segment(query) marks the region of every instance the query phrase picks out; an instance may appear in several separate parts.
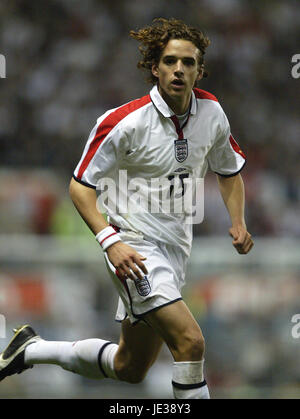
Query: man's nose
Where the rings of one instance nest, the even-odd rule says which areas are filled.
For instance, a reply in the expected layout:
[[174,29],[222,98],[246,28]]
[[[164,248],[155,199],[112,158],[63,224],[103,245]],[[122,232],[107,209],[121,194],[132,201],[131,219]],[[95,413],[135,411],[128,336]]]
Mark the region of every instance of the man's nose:
[[176,64],[175,71],[176,72],[174,72],[176,76],[181,75],[185,74],[184,73],[184,68],[182,63],[181,60],[178,60]]

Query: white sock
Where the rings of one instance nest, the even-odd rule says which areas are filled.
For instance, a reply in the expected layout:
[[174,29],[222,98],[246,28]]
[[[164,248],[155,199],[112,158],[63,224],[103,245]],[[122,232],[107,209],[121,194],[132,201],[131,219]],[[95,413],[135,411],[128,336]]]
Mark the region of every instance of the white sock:
[[108,343],[104,344],[98,355],[98,363],[100,367],[100,368],[106,377],[116,379],[118,380],[118,377],[116,375],[114,368],[114,360],[116,353],[118,349],[118,345],[110,342],[106,342]]
[[204,378],[203,370],[204,360],[199,361],[179,362],[173,362],[173,376],[172,378],[173,392],[175,399],[209,399],[210,397],[208,389],[206,382]]
[[41,340],[31,344],[26,347],[24,360],[26,365],[41,364],[55,364],[60,366],[65,369],[89,378],[100,379],[107,377],[113,378],[117,378],[114,372],[113,361],[118,345],[99,339],[88,339],[86,340],[72,342],[50,341]]

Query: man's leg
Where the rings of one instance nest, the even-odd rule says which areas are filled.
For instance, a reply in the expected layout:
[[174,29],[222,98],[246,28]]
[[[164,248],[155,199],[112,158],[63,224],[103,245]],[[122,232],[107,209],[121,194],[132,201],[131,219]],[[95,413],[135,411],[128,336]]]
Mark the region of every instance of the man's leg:
[[119,343],[119,347],[115,357],[114,364],[117,377],[121,380],[133,383],[137,383],[143,380],[147,372],[157,358],[162,346],[163,341],[159,335],[150,327],[142,321],[136,324],[132,325],[128,319],[127,319],[122,322],[122,330]]
[[[89,378],[100,379],[107,377],[116,378],[114,371],[110,366],[118,347],[118,345],[108,341],[94,338],[69,342],[71,341],[49,341],[41,339],[36,342],[29,345],[25,348],[24,355],[24,362],[27,367],[39,364],[50,364],[57,365],[68,371],[70,371]],[[104,366],[100,361],[100,357],[105,360]]]
[[174,358],[173,371],[173,386],[175,398],[210,398],[203,374],[204,350],[204,339],[199,326],[183,301],[179,301],[158,309],[146,315],[145,320],[151,327],[141,321],[133,326],[128,319],[122,322],[122,330],[119,345],[104,341],[100,339],[91,339],[75,342],[51,342],[43,341],[34,343],[26,348],[25,359],[27,365],[39,363],[54,363],[79,374],[95,378],[109,377],[132,383],[137,383],[141,381],[159,354],[163,341],[167,344]]
[[205,342],[200,328],[186,305],[183,301],[179,301],[161,308],[145,315],[145,319],[150,326],[157,332],[166,343],[174,358],[173,371],[173,379],[172,383],[175,398],[186,398],[209,399],[209,393],[204,377],[203,368],[204,360]]
[[24,359],[26,365],[29,366],[37,364],[53,364],[58,365],[65,369],[89,378],[100,379],[107,377],[132,383],[136,383],[142,380],[157,357],[163,342],[154,330],[142,322],[132,325],[128,318],[122,322],[122,330],[120,338],[119,345],[100,339],[92,339],[80,340],[75,342],[55,341],[46,341],[42,339],[27,346],[25,350]]
[[[174,358],[173,371],[173,388],[175,398],[210,398],[203,374],[204,339],[200,329],[187,307],[181,300],[145,315],[146,324],[142,321],[135,325],[130,324],[128,319],[122,322],[122,330],[119,345],[99,339],[90,339],[74,342],[46,341],[37,337],[32,329],[27,327],[14,338],[8,348],[2,354],[2,372],[1,379],[36,364],[56,364],[67,370],[92,378],[99,379],[109,377],[132,383],[137,383],[141,381],[159,354],[163,341],[167,344]],[[21,347],[16,341],[21,339],[25,340]],[[20,334],[24,332],[28,333],[29,340]],[[6,362],[11,362],[7,367]]]

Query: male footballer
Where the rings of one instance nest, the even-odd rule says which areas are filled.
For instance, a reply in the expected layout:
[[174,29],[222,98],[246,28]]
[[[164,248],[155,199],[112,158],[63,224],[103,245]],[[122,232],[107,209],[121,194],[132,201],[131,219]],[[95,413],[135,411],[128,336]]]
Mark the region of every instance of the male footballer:
[[[194,86],[206,75],[203,58],[210,41],[200,30],[188,26],[180,20],[158,18],[151,25],[130,33],[131,37],[139,41],[142,58],[137,67],[147,70],[153,86],[149,94],[105,113],[98,120],[91,132],[70,184],[70,193],[73,203],[103,249],[108,271],[119,295],[119,302],[115,320],[122,322],[119,344],[96,338],[72,342],[43,340],[28,324],[17,329],[9,345],[0,355],[0,380],[38,364],[56,364],[69,371],[95,379],[111,378],[132,383],[141,382],[157,358],[164,342],[173,356],[172,383],[174,397],[180,399],[206,399],[210,397],[204,374],[204,360],[205,342],[200,328],[181,296],[181,290],[185,282],[185,271],[192,245],[192,223],[187,221],[186,211],[164,210],[164,200],[174,195],[179,200],[185,197],[185,180],[204,178],[208,169],[216,173],[219,189],[232,223],[229,230],[234,248],[241,254],[246,254],[252,249],[253,243],[244,220],[244,185],[240,173],[245,163],[245,156],[232,136],[226,115],[215,96]],[[129,183],[139,180],[142,186],[135,191],[135,196],[140,198],[124,208],[123,201],[116,197],[125,193],[121,173],[125,173]],[[116,189],[103,204],[107,214],[105,219],[96,205],[102,179],[111,179]],[[139,204],[148,202],[153,192],[154,179],[159,179],[166,194],[156,195],[155,211],[138,211]]]

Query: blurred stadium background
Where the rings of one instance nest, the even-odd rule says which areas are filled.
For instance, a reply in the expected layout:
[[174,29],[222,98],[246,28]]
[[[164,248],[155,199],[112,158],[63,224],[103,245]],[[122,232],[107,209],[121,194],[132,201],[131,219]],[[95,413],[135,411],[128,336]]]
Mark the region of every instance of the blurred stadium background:
[[[113,321],[117,297],[105,271],[103,257],[91,234],[73,208],[68,195],[68,184],[95,119],[105,111],[147,93],[150,87],[136,66],[139,55],[136,42],[128,38],[128,31],[150,23],[154,17],[176,17],[204,29],[212,42],[205,57],[210,77],[202,82],[200,87],[216,95],[228,116],[233,134],[249,159],[243,173],[247,193],[247,223],[256,243],[250,255],[236,255],[227,235],[229,220],[218,192],[214,176],[208,175],[205,184],[205,221],[195,228],[194,248],[188,270],[188,284],[183,293],[206,337],[206,374],[213,398],[300,398],[300,340],[292,336],[292,316],[300,311],[300,211],[299,158],[300,154],[299,81],[291,77],[291,57],[299,52],[300,14],[299,1],[259,0],[122,0],[30,0],[2,0],[0,4],[0,53],[6,56],[6,78],[0,80],[0,145],[1,155],[0,184],[0,311],[6,320],[6,336],[0,336],[0,348],[5,347],[12,335],[11,328],[28,321],[47,340],[73,340],[95,337],[117,340],[120,326]],[[87,380],[52,366],[39,366],[0,384],[0,398],[171,398],[171,357],[165,348],[158,361],[142,384],[133,386],[108,380],[99,382]]]

